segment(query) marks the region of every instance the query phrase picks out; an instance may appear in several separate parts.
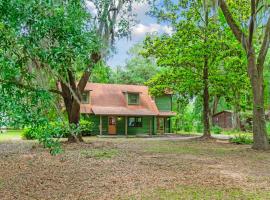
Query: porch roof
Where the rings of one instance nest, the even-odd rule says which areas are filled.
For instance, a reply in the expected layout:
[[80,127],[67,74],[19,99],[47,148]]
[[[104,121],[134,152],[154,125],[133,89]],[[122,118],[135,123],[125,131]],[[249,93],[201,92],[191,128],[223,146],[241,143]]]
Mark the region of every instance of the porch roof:
[[93,105],[92,110],[95,115],[110,115],[127,116],[155,116],[158,114],[150,110],[143,108],[139,108],[135,109],[124,107],[108,107],[94,106]]

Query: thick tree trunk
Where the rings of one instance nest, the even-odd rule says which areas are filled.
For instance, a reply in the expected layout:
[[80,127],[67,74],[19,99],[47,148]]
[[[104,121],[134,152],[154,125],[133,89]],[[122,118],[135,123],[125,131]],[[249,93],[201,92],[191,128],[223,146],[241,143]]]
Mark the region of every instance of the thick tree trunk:
[[[80,107],[81,95],[84,91],[86,85],[88,81],[92,71],[92,69],[96,63],[98,63],[102,56],[98,53],[93,53],[91,56],[92,63],[91,61],[90,65],[86,71],[85,71],[77,84],[73,73],[70,71],[68,71],[68,78],[67,83],[69,86],[62,82],[60,82],[62,91],[62,95],[64,100],[66,110],[68,115],[69,125],[74,126],[79,126],[80,116]],[[70,142],[83,142],[82,134],[78,133],[76,134],[70,133],[68,140]]]
[[248,58],[248,70],[252,88],[253,94],[253,139],[254,141],[252,149],[262,150],[266,150],[270,147],[267,135],[265,118],[264,103],[264,97],[263,76],[263,70],[257,70],[262,68],[261,67],[261,66],[256,65],[255,52],[253,49],[251,49]]
[[[80,104],[77,103],[77,101],[74,101],[72,107],[71,112],[68,117],[69,117],[69,124],[74,126],[77,127],[79,126],[80,116]],[[75,134],[70,134],[68,138],[68,142],[83,142],[83,139],[81,133],[77,133]]]

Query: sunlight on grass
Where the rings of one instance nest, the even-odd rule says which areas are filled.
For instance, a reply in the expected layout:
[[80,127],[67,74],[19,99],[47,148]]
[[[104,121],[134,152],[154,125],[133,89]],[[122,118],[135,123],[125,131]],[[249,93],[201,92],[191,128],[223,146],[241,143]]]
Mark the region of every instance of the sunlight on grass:
[[162,143],[152,143],[152,145],[149,145],[145,147],[145,151],[147,152],[156,153],[164,153],[181,154],[202,155],[224,155],[236,150],[238,149],[231,147],[230,148],[226,147],[216,146],[212,144],[206,145],[208,144],[204,144],[197,142],[164,142]]
[[0,133],[0,141],[3,141],[16,140],[22,139],[22,130],[8,130],[8,131]]
[[[224,200],[251,199],[255,200],[268,199],[270,194],[270,191],[244,191],[240,189],[230,188],[230,189],[206,187],[200,186],[177,186],[176,188],[172,189],[165,189],[159,188],[148,194],[142,194],[141,198],[138,199],[142,199],[147,200],[153,199],[162,200],[178,200],[182,199],[184,200],[188,199],[197,200]],[[135,197],[131,197],[128,199],[136,199]]]

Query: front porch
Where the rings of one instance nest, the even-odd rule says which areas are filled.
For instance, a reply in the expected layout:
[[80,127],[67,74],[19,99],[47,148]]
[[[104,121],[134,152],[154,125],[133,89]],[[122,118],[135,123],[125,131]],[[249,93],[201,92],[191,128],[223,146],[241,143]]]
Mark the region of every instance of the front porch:
[[171,132],[171,121],[170,117],[154,116],[132,116],[102,115],[90,115],[86,118],[90,120],[94,123],[93,134],[96,135],[112,135],[110,136],[118,135],[123,136],[134,135],[134,136],[139,134],[142,135],[160,135]]

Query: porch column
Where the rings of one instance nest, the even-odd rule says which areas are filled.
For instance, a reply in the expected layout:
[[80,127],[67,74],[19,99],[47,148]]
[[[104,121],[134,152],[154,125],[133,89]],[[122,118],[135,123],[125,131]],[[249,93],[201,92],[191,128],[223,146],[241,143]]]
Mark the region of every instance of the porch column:
[[125,134],[127,137],[127,126],[128,128],[127,116],[125,116]]
[[100,114],[100,135],[102,135],[102,116]]
[[149,134],[151,137],[152,133],[152,120],[150,116],[149,125]]

